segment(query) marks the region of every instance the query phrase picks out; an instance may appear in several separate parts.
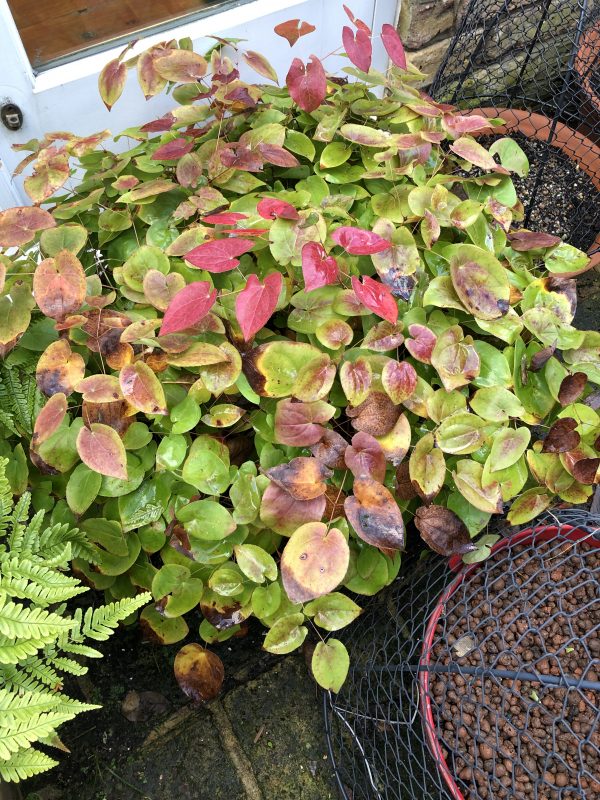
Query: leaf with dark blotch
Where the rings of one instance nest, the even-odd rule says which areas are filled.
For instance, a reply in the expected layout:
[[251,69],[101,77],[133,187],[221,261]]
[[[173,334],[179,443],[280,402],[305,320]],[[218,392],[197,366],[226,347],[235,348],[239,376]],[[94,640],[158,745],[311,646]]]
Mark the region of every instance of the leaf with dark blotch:
[[333,475],[332,471],[315,458],[305,457],[297,457],[286,463],[279,465],[267,470],[266,474],[270,479],[296,499],[301,500],[310,500],[319,497],[326,492],[326,480]]
[[48,317],[60,320],[75,312],[80,308],[86,297],[86,284],[85,273],[81,264],[77,257],[67,250],[62,250],[53,258],[48,258],[39,263],[35,270],[33,280],[33,293],[40,310]]
[[286,39],[291,47],[295,44],[299,38],[313,32],[316,28],[311,24],[305,21],[301,21],[300,19],[292,19],[279,24],[274,27],[274,32],[278,35]]
[[301,447],[316,444],[322,437],[322,424],[330,420],[335,411],[334,407],[322,401],[318,401],[306,403],[285,399],[278,402],[275,414],[275,430],[276,440],[282,444]]
[[321,61],[315,56],[311,54],[309,62],[305,65],[298,57],[293,60],[286,77],[286,84],[292,100],[304,111],[309,113],[318,108],[326,97],[327,89],[327,80]]
[[413,366],[408,362],[398,362],[394,360],[390,360],[384,366],[381,376],[383,386],[393,403],[398,404],[402,403],[410,397],[415,390],[417,383],[417,374]]
[[282,273],[274,272],[266,276],[262,284],[254,273],[249,275],[245,286],[238,294],[235,301],[236,316],[245,341],[249,341],[258,331],[266,325],[276,308],[283,284]]
[[581,440],[580,434],[576,430],[578,424],[574,418],[565,417],[556,421],[550,429],[543,443],[542,452],[549,453],[557,453],[566,452],[575,449],[579,444]]
[[290,600],[294,603],[305,602],[327,594],[335,589],[345,577],[349,563],[350,550],[344,535],[336,528],[329,529],[323,522],[310,522],[298,528],[291,536],[283,551],[281,558],[281,573],[284,588]]
[[239,256],[251,250],[254,246],[254,241],[247,239],[223,239],[213,240],[200,245],[189,252],[185,256],[185,260],[194,266],[211,272],[218,273],[231,270],[239,265]]
[[590,485],[594,483],[598,483],[600,479],[599,471],[600,467],[600,458],[586,458],[576,461],[572,468],[572,474],[579,483],[586,485]]
[[408,501],[418,496],[410,478],[410,470],[408,462],[403,462],[396,468],[396,479],[395,486],[396,496],[401,500]]
[[587,375],[583,372],[576,372],[565,377],[561,383],[558,394],[558,400],[563,407],[574,403],[580,398],[587,383]]
[[400,550],[404,549],[404,525],[400,511],[393,497],[386,487],[373,479],[356,479],[353,486],[354,495],[346,498],[345,507],[347,518],[359,537],[368,543],[378,547]]
[[280,218],[291,220],[298,220],[299,216],[298,211],[290,203],[270,197],[264,197],[257,205],[257,212],[262,218],[272,220]]
[[38,387],[42,393],[49,397],[59,393],[69,396],[84,376],[85,364],[81,355],[72,351],[68,339],[60,339],[50,344],[42,354],[36,368],[36,379]]
[[82,417],[85,423],[88,427],[93,423],[99,423],[111,427],[122,437],[130,426],[135,420],[135,415],[131,414],[131,406],[124,400],[119,400],[108,402],[97,402],[84,400],[82,404]]
[[55,393],[48,401],[38,415],[35,421],[33,435],[31,442],[31,446],[34,450],[46,440],[58,429],[66,414],[67,410],[67,401],[64,393]]
[[471,541],[468,530],[462,520],[451,510],[441,505],[420,506],[416,511],[415,524],[423,540],[432,550],[441,555],[447,557],[454,555],[460,555],[477,550],[476,545]]
[[352,63],[360,70],[366,73],[370,70],[372,55],[372,47],[370,35],[360,28],[354,33],[348,26],[344,26],[342,30],[342,40],[345,51]]
[[515,231],[509,234],[510,245],[514,251],[525,252],[535,249],[552,247],[561,241],[560,237],[545,233],[531,231],[523,229]]
[[437,341],[437,335],[426,326],[414,323],[409,326],[409,333],[412,338],[405,341],[406,348],[413,357],[419,361],[427,364],[431,363],[431,356]]
[[126,454],[124,446],[118,434],[114,429],[100,423],[94,423],[87,427],[82,427],[78,434],[76,443],[77,451],[83,463],[95,472],[110,477],[127,480]]
[[555,340],[552,344],[540,350],[532,356],[529,369],[533,372],[539,371],[553,355],[556,349],[557,341]]
[[162,386],[152,370],[142,360],[121,368],[119,379],[121,390],[126,400],[136,409],[150,415],[167,415],[165,394]]
[[216,301],[217,290],[212,288],[208,281],[198,281],[189,284],[176,293],[171,300],[166,311],[159,334],[160,335],[181,331],[194,325],[206,316]]
[[36,232],[55,227],[56,222],[49,212],[36,206],[10,208],[0,213],[0,246],[5,248],[14,247],[19,247],[33,240]]
[[[231,598],[223,598],[213,594],[203,598],[200,607],[202,614],[207,621],[219,631],[223,631],[241,623],[247,616],[242,608],[241,604]],[[191,552],[187,554],[191,557]]]
[[224,667],[220,658],[214,653],[196,643],[190,643],[181,648],[175,657],[174,666],[175,677],[183,693],[195,702],[207,702],[218,696],[224,680]]
[[509,308],[510,290],[507,270],[490,254],[475,247],[463,246],[465,253],[450,260],[450,272],[453,286],[460,300],[467,310],[476,317],[485,320],[497,319],[506,314]]
[[400,407],[393,403],[389,396],[381,392],[372,392],[363,403],[357,406],[347,408],[346,413],[352,420],[352,425],[356,430],[366,432],[375,437],[384,436],[392,430],[401,413]]
[[407,68],[406,56],[403,45],[394,26],[386,22],[382,27],[381,34],[381,40],[393,64],[404,70]]
[[397,303],[390,289],[385,285],[365,275],[361,283],[356,276],[352,276],[351,281],[353,290],[361,303],[376,315],[395,325],[398,319],[398,308]]
[[340,434],[333,430],[329,429],[323,429],[323,435],[319,442],[311,446],[311,451],[314,457],[332,469],[345,469],[345,464],[344,456],[348,443]]
[[353,436],[351,445],[345,449],[345,463],[356,478],[370,478],[381,483],[385,480],[386,468],[386,458],[381,446],[374,437],[364,432],[359,432]]
[[297,500],[279,486],[272,481],[263,493],[260,510],[260,518],[264,525],[271,529],[276,533],[287,536],[291,535],[298,527],[309,521],[320,521],[325,513],[326,499],[324,495],[308,501]]

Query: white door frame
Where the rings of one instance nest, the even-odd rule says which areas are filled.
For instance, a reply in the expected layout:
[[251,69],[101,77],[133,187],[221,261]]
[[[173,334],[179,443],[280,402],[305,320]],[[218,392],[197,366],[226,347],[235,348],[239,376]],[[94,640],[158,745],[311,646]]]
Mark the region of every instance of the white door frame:
[[[14,102],[22,109],[24,120],[21,130],[12,132],[0,125],[0,206],[29,203],[22,187],[22,177],[13,177],[12,173],[24,154],[12,151],[12,145],[39,137],[48,131],[65,130],[84,135],[108,128],[114,133],[162,115],[173,107],[173,99],[164,95],[145,101],[133,74],[129,78],[123,95],[109,115],[104,108],[97,90],[97,76],[103,66],[123,50],[122,44],[91,55],[85,55],[70,62],[36,74],[30,64],[6,0],[0,0],[0,102]],[[155,43],[171,38],[191,37],[200,53],[212,44],[211,35],[235,35],[247,38],[249,47],[266,53],[282,80],[293,57],[307,59],[311,53],[325,57],[332,49],[332,43],[341,45],[341,27],[348,22],[342,7],[343,0],[254,0],[195,20],[179,20],[167,31],[151,32],[139,40],[129,55],[133,56]],[[353,11],[373,28],[376,38],[384,22],[396,23],[399,10],[399,0],[346,0]],[[307,20],[316,26],[316,33],[301,38],[292,49],[284,39],[272,33],[273,26],[295,16]],[[373,67],[384,71],[388,65],[387,54],[374,38]],[[331,56],[326,63],[330,72],[345,65],[347,61]],[[242,78],[253,80],[257,77],[241,63]]]

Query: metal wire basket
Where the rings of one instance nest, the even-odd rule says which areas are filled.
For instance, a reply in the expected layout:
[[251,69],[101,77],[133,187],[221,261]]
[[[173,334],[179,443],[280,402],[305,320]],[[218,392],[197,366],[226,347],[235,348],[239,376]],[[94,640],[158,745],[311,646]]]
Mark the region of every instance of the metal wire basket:
[[486,562],[469,566],[431,556],[404,566],[404,576],[371,603],[358,621],[345,633],[352,666],[341,693],[324,695],[327,740],[343,800],[442,800],[503,800],[509,798],[544,800],[599,800],[600,791],[600,517],[578,509],[545,516],[537,525],[498,540]]
[[[597,195],[600,185],[600,5],[599,0],[471,0],[465,6],[455,35],[431,87],[431,94],[437,100],[456,104],[463,108],[481,108],[486,115],[503,117],[507,124],[503,130],[515,137],[521,135],[530,142],[524,148],[532,163],[533,178],[526,192],[519,194],[525,205],[525,227],[557,234],[572,244],[593,254],[600,252],[600,206]],[[564,158],[566,170],[570,159],[588,177],[592,195],[584,186],[578,196],[566,191],[562,202],[571,206],[562,230],[548,230],[543,209],[539,210],[541,189],[554,180]]]

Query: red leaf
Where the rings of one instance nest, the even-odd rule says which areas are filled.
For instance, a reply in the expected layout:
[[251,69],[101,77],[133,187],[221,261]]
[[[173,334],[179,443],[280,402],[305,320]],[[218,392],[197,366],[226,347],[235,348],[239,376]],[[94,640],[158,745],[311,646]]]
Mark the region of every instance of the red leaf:
[[294,155],[289,152],[279,145],[266,143],[260,143],[258,148],[265,161],[274,165],[289,168],[298,166],[299,162]]
[[217,273],[228,271],[238,266],[240,261],[237,257],[251,250],[254,246],[254,241],[247,239],[220,239],[210,241],[200,245],[193,249],[184,256],[186,261],[198,268]]
[[369,255],[385,251],[391,247],[390,242],[373,232],[349,226],[341,226],[334,231],[332,235],[332,239],[349,253],[353,255]]
[[202,222],[213,224],[224,224],[226,225],[235,224],[240,220],[248,218],[248,215],[238,212],[224,212],[220,213],[210,214],[203,217]]
[[371,65],[372,55],[372,47],[370,35],[360,28],[355,33],[347,26],[343,26],[342,39],[345,51],[352,63],[360,70],[364,72],[368,72]]
[[198,281],[188,285],[175,294],[166,311],[159,335],[164,335],[186,329],[194,325],[205,317],[216,301],[217,289],[212,289],[210,283],[206,281]]
[[109,111],[122,94],[126,82],[127,70],[126,64],[117,59],[114,59],[107,63],[100,73],[98,80],[99,91],[102,99]]
[[151,155],[151,160],[171,160],[178,159],[189,152],[193,149],[193,142],[189,142],[183,138],[177,138],[158,147],[156,151]]
[[265,196],[257,205],[257,212],[262,218],[271,220],[279,218],[290,220],[299,220],[299,215],[296,209],[290,203]]
[[437,335],[427,327],[420,324],[414,323],[409,326],[409,333],[412,338],[405,341],[406,348],[411,355],[420,362],[428,364],[431,363],[431,356],[437,341]]
[[544,233],[540,233],[527,230],[518,230],[509,235],[510,244],[513,250],[520,252],[526,252],[533,249],[552,247],[561,241],[559,237]]
[[140,128],[141,131],[146,132],[161,132],[171,130],[172,126],[175,121],[175,117],[170,113],[168,113],[160,118],[147,123]]
[[291,47],[295,44],[299,38],[312,32],[317,28],[305,21],[300,22],[300,19],[292,19],[285,22],[281,23],[274,27],[274,32],[278,35],[286,39]]
[[228,234],[232,236],[259,236],[263,234],[268,232],[268,229],[262,228],[224,228],[222,231],[223,234]]
[[372,30],[361,20],[355,17],[352,11],[345,5],[343,5],[343,9],[350,20],[357,28],[370,35]]
[[323,246],[317,242],[307,242],[302,249],[302,269],[305,286],[305,291],[311,291],[320,287],[336,282],[339,276],[339,272],[337,262],[332,256],[328,256]]
[[326,77],[321,61],[315,56],[311,54],[310,61],[306,66],[299,58],[294,58],[286,77],[286,82],[290,95],[294,101],[301,109],[309,113],[317,109],[325,98],[327,90]]
[[262,170],[263,161],[260,155],[246,146],[239,144],[230,145],[222,149],[220,153],[220,159],[222,164],[227,167],[253,172]]
[[382,25],[381,40],[392,62],[397,66],[405,70],[407,66],[406,56],[402,42],[395,28],[388,23]]
[[367,276],[364,276],[362,285],[356,276],[352,276],[352,287],[355,293],[362,304],[374,313],[384,319],[393,324],[397,323],[398,315],[398,309],[397,304],[390,290],[382,284]]
[[237,296],[235,306],[237,319],[240,325],[245,341],[247,341],[266,324],[274,311],[277,304],[283,283],[282,275],[278,272],[274,272],[265,277],[262,285],[255,274],[250,274],[245,287]]

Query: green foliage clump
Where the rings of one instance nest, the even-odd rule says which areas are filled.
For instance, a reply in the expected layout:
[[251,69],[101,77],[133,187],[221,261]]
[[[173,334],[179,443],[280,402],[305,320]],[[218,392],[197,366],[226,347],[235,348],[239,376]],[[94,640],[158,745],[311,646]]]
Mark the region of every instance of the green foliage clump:
[[[423,75],[407,62],[390,26],[381,35],[395,65],[384,74],[370,68],[369,37],[362,22],[359,50],[345,34],[352,81],[327,75],[321,60],[294,61],[282,87],[264,56],[221,41],[203,58],[185,43],[165,42],[129,60],[117,59],[102,72],[99,88],[108,107],[118,100],[130,68],[136,64],[145,96],[171,90],[174,109],[159,119],[124,132],[110,151],[107,130],[85,138],[63,133],[26,144],[34,173],[24,183],[36,206],[0,214],[1,275],[0,342],[5,359],[1,379],[35,363],[36,387],[48,400],[30,428],[29,415],[37,400],[29,378],[12,398],[1,416],[14,488],[31,487],[34,506],[47,512],[54,523],[77,524],[90,538],[93,554],[75,554],[75,567],[113,602],[150,589],[155,601],[141,612],[142,625],[156,640],[172,644],[188,635],[187,612],[199,606],[204,617],[198,634],[207,644],[229,638],[253,615],[268,628],[264,647],[283,654],[301,645],[311,624],[329,634],[352,621],[361,610],[342,590],[372,596],[396,578],[405,544],[405,521],[414,519],[422,540],[437,552],[481,559],[489,550],[488,521],[507,511],[510,524],[526,523],[553,503],[584,503],[598,479],[600,419],[587,399],[600,379],[600,333],[573,328],[577,275],[589,266],[588,256],[553,236],[518,229],[524,215],[510,174],[527,172],[527,160],[518,145],[503,137],[487,149],[474,138],[497,123],[436,103],[416,88]],[[326,688],[338,688],[348,665],[345,650],[335,638],[315,649],[314,674]],[[269,82],[258,85],[240,77],[244,63]],[[73,190],[63,188],[75,169],[79,182]]]
[[30,495],[25,492],[14,505],[10,487],[5,474],[7,460],[0,457],[0,778],[14,783],[50,769],[57,762],[44,751],[34,747],[35,743],[56,747],[62,747],[56,728],[79,713],[99,707],[71,699],[62,689],[62,674],[83,675],[88,671],[79,658],[100,658],[101,652],[86,644],[87,640],[105,641],[117,625],[149,600],[148,594],[129,598],[95,608],[67,610],[67,601],[87,590],[78,579],[67,573],[71,557],[95,558],[84,534],[64,524],[44,525],[44,511],[39,511],[29,520]]

